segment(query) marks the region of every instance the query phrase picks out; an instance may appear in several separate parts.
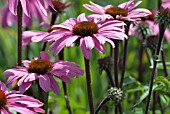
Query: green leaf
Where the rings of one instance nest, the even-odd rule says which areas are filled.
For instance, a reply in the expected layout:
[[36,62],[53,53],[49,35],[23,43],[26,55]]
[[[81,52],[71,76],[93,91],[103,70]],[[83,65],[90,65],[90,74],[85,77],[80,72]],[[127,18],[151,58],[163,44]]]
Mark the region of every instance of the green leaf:
[[126,86],[135,82],[136,82],[136,79],[134,77],[130,76],[126,77],[125,77],[124,81],[123,86]]
[[[140,98],[134,106],[135,107],[138,105],[148,96],[149,92],[149,86],[147,86],[147,90],[140,96]],[[157,87],[159,86],[154,84],[152,90],[155,90],[156,86]]]

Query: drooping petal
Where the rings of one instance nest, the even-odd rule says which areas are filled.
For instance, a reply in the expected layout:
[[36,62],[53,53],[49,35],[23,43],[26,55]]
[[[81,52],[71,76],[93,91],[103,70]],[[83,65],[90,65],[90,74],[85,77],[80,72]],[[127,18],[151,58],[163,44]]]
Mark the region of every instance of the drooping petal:
[[85,57],[85,58],[89,60],[90,59],[92,54],[91,55],[91,50],[87,49],[86,46],[84,39],[80,39],[80,46]]
[[30,17],[30,10],[29,1],[27,0],[20,0],[22,7],[24,13],[29,17]]
[[51,89],[55,92],[54,93],[58,95],[60,93],[60,89],[58,84],[55,80],[54,78],[50,77],[49,77],[51,85]]
[[50,89],[50,80],[48,76],[49,75],[43,74],[45,75],[40,75],[39,78],[39,84],[42,89],[46,92],[48,92]]
[[88,37],[84,37],[84,39],[86,46],[87,49],[92,50],[93,49],[95,45],[94,44],[93,38],[90,36],[86,36]]
[[45,8],[45,5],[44,0],[36,0],[39,6],[39,7],[45,16],[47,16],[47,12]]
[[21,83],[23,84],[19,86],[19,89],[20,93],[24,93],[25,91],[29,89],[32,84],[32,82],[23,82],[25,83]]
[[15,15],[17,15],[17,12],[18,0],[8,0],[9,4],[9,10]]

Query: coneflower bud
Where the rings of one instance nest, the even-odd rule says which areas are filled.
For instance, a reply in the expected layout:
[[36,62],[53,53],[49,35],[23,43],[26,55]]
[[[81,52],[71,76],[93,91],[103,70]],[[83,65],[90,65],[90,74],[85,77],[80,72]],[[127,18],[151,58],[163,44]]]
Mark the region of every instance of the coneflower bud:
[[109,56],[105,57],[101,59],[98,59],[99,69],[99,70],[101,74],[103,70],[108,71],[110,72],[113,65],[113,59]]
[[155,23],[159,23],[160,25],[164,27],[164,30],[168,25],[169,27],[170,21],[170,11],[167,7],[166,9],[162,7],[161,7],[158,13],[156,14],[155,19]]
[[116,104],[119,104],[123,99],[123,91],[119,88],[115,87],[111,87],[108,91],[108,95],[112,101]]
[[154,56],[158,45],[159,39],[157,35],[152,35],[150,36],[149,36],[144,40],[143,45],[145,48],[149,48]]
[[142,22],[138,24],[137,27],[136,31],[137,33],[140,38],[144,39],[148,36],[152,35],[153,33],[152,29],[151,29],[150,25],[145,22]]

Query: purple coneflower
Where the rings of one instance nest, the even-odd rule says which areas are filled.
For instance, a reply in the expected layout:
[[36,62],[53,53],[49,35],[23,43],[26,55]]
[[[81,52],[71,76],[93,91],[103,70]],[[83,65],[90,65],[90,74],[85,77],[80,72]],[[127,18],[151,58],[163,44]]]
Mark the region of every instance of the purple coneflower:
[[22,114],[30,114],[45,113],[43,109],[39,108],[43,105],[43,103],[36,99],[32,98],[32,97],[20,94],[16,91],[12,90],[13,91],[10,91],[6,89],[6,85],[0,81],[0,113],[3,114],[12,114],[12,112],[8,111],[10,110],[8,109],[13,110]]
[[[19,1],[20,1],[23,9],[23,12],[28,16],[30,16],[30,9],[31,9],[30,5],[30,0],[13,0],[8,0],[9,4],[9,10],[15,15],[17,15],[17,8]],[[47,15],[46,6],[44,5],[46,5],[44,1],[45,0],[31,0],[33,2],[34,2],[35,5],[39,7],[37,7],[39,11],[40,10],[46,17]],[[46,0],[47,4],[48,3],[53,9],[54,7],[52,3],[51,0]]]
[[[33,18],[36,18],[39,24],[40,23],[44,20],[44,21],[48,21],[48,18],[45,16],[44,15],[38,8],[38,5],[36,4],[34,4],[33,0],[30,0],[29,3],[30,8],[31,6],[30,11],[30,16],[27,16],[23,11],[23,17],[22,22],[24,27],[27,27],[32,26],[33,22]],[[2,8],[0,12],[4,15],[1,17],[2,19],[1,18],[2,22],[2,27],[12,26],[12,25],[17,23],[17,16],[12,14],[11,12],[8,7],[9,6],[6,6]]]
[[[124,31],[123,26],[126,25],[122,22],[115,20],[108,21],[102,24],[98,24],[93,21],[88,20],[88,18],[86,18],[84,13],[78,16],[77,19],[73,18],[71,18],[62,23],[58,25],[54,25],[53,24],[52,29],[58,28],[57,29],[58,31],[56,31],[58,33],[52,32],[45,38],[48,39],[49,37],[53,39],[54,41],[49,48],[49,52],[50,51],[54,50],[54,55],[57,55],[65,46],[67,47],[74,46],[72,45],[76,43],[76,44],[80,45],[81,48],[84,55],[86,59],[90,59],[91,55],[91,50],[94,48],[103,53],[105,52],[104,44],[107,42],[111,44],[114,49],[114,44],[111,39],[124,40],[124,38],[128,38],[127,37],[124,33]],[[60,30],[60,32],[58,32],[59,31]]]
[[77,78],[79,74],[80,75],[83,75],[84,71],[81,69],[76,67],[78,66],[76,63],[64,61],[50,62],[49,59],[50,59],[48,54],[45,52],[41,52],[40,55],[41,59],[36,58],[35,57],[33,61],[24,60],[23,63],[24,66],[22,67],[18,66],[11,69],[6,70],[3,74],[5,76],[9,76],[7,83],[8,85],[12,83],[16,80],[18,79],[19,92],[23,93],[30,87],[35,80],[38,80],[39,82],[40,87],[46,92],[47,92],[51,89],[50,88],[54,91],[55,94],[59,94],[60,89],[57,83],[53,77],[54,76],[58,78],[67,83],[70,83],[70,78]]
[[103,21],[108,18],[110,18],[111,15],[113,17],[111,18],[122,20],[133,21],[137,21],[141,20],[141,17],[145,17],[151,14],[152,13],[148,10],[143,8],[139,8],[135,9],[134,8],[138,6],[142,1],[135,2],[134,0],[130,0],[130,1],[124,3],[117,6],[108,5],[104,7],[98,5],[92,2],[91,1],[89,6],[89,4],[84,4],[83,6],[87,9],[95,13],[96,13],[98,14],[93,14],[88,17],[91,17],[95,19],[95,20],[97,19],[99,21]]

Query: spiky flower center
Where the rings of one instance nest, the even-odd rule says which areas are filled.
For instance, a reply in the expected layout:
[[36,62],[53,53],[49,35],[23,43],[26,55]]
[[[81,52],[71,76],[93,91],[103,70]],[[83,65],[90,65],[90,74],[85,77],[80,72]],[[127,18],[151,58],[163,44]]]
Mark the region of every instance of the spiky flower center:
[[29,65],[28,72],[32,73],[36,73],[40,75],[42,75],[51,70],[52,69],[52,65],[51,62],[50,62],[46,60],[33,60]]
[[116,18],[117,14],[118,15],[124,16],[124,17],[128,15],[128,12],[126,10],[119,7],[110,7],[112,8],[108,8],[105,12],[105,14],[109,14],[113,17]]
[[0,110],[3,106],[4,108],[5,103],[6,105],[7,99],[5,93],[1,90],[0,91]]
[[98,28],[97,24],[96,24],[93,22],[88,21],[85,21],[78,23],[74,25],[73,29],[73,33],[77,35],[79,35],[83,37],[88,36],[92,36],[92,35],[97,33],[99,28]]

